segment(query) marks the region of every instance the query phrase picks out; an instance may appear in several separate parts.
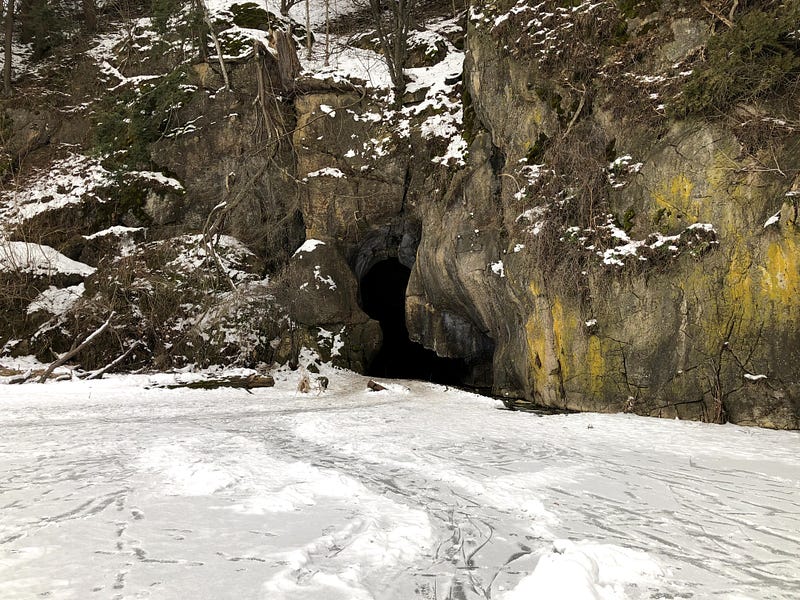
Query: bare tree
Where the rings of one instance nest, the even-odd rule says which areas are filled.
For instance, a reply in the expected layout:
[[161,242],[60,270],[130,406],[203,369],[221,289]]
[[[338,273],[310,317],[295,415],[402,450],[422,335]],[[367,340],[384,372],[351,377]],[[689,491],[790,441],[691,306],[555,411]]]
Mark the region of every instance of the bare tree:
[[288,16],[289,11],[294,5],[298,4],[303,0],[281,0],[280,7],[280,12],[282,16]]
[[408,59],[408,40],[413,27],[413,16],[418,0],[369,0],[369,5],[380,43],[382,52],[386,61],[398,104],[402,102],[406,87],[404,70]]
[[11,79],[12,73],[12,41],[14,25],[14,0],[6,0],[5,25],[4,30],[5,34],[4,53],[3,84],[3,95],[10,98],[13,94]]

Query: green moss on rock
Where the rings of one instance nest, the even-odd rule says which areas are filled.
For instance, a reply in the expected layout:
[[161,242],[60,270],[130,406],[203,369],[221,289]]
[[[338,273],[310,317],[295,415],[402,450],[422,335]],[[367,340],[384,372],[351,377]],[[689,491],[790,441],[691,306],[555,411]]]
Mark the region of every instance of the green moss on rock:
[[275,15],[253,2],[240,3],[233,4],[229,9],[233,16],[233,23],[239,27],[253,29],[269,30],[271,24],[279,20]]

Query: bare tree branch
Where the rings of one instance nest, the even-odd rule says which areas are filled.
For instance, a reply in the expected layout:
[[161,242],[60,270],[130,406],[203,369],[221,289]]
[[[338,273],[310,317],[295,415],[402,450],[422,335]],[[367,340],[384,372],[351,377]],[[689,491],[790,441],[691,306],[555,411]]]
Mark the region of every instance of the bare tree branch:
[[730,10],[728,15],[728,19],[732,22],[733,22],[735,12],[739,5],[739,0],[733,0],[732,6]]
[[107,320],[97,329],[92,333],[81,343],[76,347],[65,353],[55,361],[49,365],[38,381],[40,383],[44,383],[56,368],[62,365],[91,344],[109,327],[112,319],[116,313],[112,311]]
[[212,38],[217,54],[218,61],[221,69],[226,91],[230,91],[231,89],[230,83],[226,67],[224,61],[222,48],[218,38],[214,30],[207,7],[204,0],[195,0],[199,9],[202,11],[204,21],[208,27],[208,31]]
[[[706,1],[701,1],[701,5],[707,12],[721,21],[730,28],[734,27],[732,20],[719,13],[719,12],[710,7]],[[731,14],[732,14],[736,7],[736,2],[733,8],[732,7]]]
[[115,359],[110,363],[103,367],[90,373],[86,378],[87,380],[98,379],[102,378],[103,375],[118,365],[126,358],[137,348],[143,343],[141,341],[137,340],[122,354]]

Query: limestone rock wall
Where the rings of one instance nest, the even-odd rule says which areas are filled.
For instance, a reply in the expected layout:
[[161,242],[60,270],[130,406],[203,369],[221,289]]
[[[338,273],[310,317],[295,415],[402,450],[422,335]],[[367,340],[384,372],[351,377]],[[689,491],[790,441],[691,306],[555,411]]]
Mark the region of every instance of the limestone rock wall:
[[[380,326],[361,309],[360,280],[377,262],[394,257],[412,271],[406,294],[406,320],[410,337],[443,357],[463,359],[472,370],[469,381],[513,402],[573,410],[617,411],[782,428],[800,428],[800,186],[799,101],[796,94],[764,94],[756,101],[738,101],[714,113],[671,110],[693,69],[703,66],[702,48],[724,23],[689,0],[566,3],[555,0],[474,0],[467,14],[465,38],[455,18],[438,32],[434,53],[413,52],[409,89],[399,106],[364,82],[287,77],[269,52],[230,63],[231,90],[224,90],[220,75],[211,64],[185,65],[182,100],[169,110],[176,127],[149,144],[142,160],[173,184],[106,177],[76,202],[39,214],[22,224],[37,231],[37,239],[112,275],[124,248],[206,234],[234,236],[260,259],[242,270],[257,306],[276,300],[282,314],[263,314],[264,323],[283,329],[258,347],[259,359],[293,362],[301,347],[315,347],[323,359],[365,371],[381,346]],[[63,144],[88,146],[89,111],[65,118],[33,97],[5,109],[3,168],[13,168],[24,155],[31,165],[46,164]],[[232,322],[247,294],[225,299],[223,279],[213,282]],[[22,339],[41,324],[23,316],[15,334]],[[174,313],[173,295],[156,308]],[[183,275],[163,284],[179,292]],[[165,337],[161,354],[168,358],[174,345]],[[130,239],[108,238],[120,225]],[[445,65],[435,75],[419,70],[433,64]],[[26,279],[25,299],[39,290]],[[9,307],[18,317],[27,301]],[[90,93],[76,84],[75,98]],[[464,48],[463,77],[457,73]]]
[[[662,119],[656,128],[612,114],[603,99],[603,83],[583,82],[592,98],[578,109],[581,94],[574,85],[546,79],[531,60],[512,56],[505,44],[473,22],[467,36],[466,90],[471,100],[475,132],[467,170],[452,179],[451,202],[420,207],[423,234],[408,294],[408,315],[412,335],[443,354],[473,351],[448,321],[454,314],[494,341],[494,389],[498,394],[521,397],[536,404],[576,410],[627,411],[648,415],[722,421],[782,428],[800,427],[800,231],[796,220],[799,158],[796,134],[775,141],[767,151],[748,152],[727,119]],[[535,246],[535,228],[518,226],[525,206],[514,198],[520,187],[518,164],[530,155],[538,140],[567,138],[573,125],[620,156],[632,152],[635,168],[627,170],[624,185],[610,185],[605,209],[626,227],[631,240],[646,240],[650,235],[675,236],[707,227],[714,237],[694,240],[687,249],[662,263],[606,265],[596,251],[578,270],[548,273],[529,249]],[[652,60],[680,60],[690,53],[703,29],[687,20],[680,29],[695,32],[688,42],[674,32],[668,46],[653,49]],[[561,104],[555,106],[535,90],[557,89]]]

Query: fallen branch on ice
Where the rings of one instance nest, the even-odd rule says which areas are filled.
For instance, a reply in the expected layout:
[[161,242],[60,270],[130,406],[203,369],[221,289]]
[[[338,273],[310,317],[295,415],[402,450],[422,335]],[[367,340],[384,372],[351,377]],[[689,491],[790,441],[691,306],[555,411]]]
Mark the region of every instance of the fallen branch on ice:
[[97,379],[102,378],[103,375],[119,364],[133,352],[142,342],[138,340],[133,344],[122,354],[115,359],[110,363],[103,367],[90,373],[86,377],[87,380]]
[[97,329],[86,338],[81,344],[64,354],[55,361],[49,365],[37,382],[44,383],[56,368],[62,365],[80,352],[96,340],[103,332],[107,330],[110,325],[111,319],[115,316],[115,312],[112,311],[107,320]]
[[221,387],[240,388],[244,389],[248,391],[253,388],[258,388],[273,387],[275,384],[274,377],[267,375],[260,375],[255,374],[247,376],[235,376],[216,379],[207,379],[183,383],[167,384],[163,385],[159,384],[150,387],[170,389],[184,388],[195,389],[216,389]]

